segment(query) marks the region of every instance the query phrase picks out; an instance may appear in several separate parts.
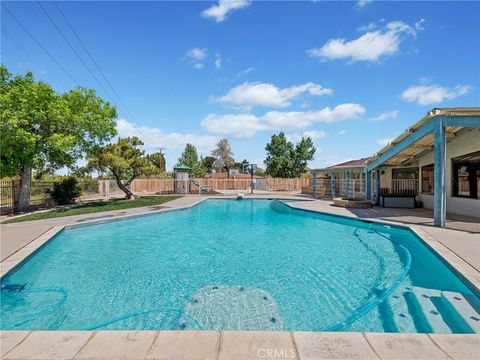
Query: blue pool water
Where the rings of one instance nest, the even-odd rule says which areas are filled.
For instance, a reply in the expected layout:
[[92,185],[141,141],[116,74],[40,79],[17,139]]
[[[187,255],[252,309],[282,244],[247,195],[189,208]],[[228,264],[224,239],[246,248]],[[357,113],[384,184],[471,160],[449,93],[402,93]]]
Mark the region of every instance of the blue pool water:
[[284,330],[326,331],[435,332],[475,332],[475,319],[464,319],[465,314],[456,312],[447,299],[449,294],[468,303],[478,311],[478,297],[409,230],[293,209],[281,202],[268,200],[208,200],[188,210],[176,211],[68,229],[61,232],[13,272],[2,278],[1,305],[1,328],[38,330],[125,329]]

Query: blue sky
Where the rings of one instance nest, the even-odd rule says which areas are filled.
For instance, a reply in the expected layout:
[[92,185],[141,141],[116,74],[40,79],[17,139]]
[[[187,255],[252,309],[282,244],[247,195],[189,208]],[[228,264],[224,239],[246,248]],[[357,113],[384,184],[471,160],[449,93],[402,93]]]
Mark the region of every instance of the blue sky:
[[[294,142],[306,133],[312,137],[317,148],[316,158],[309,166],[319,167],[372,154],[434,107],[480,106],[480,2],[402,2],[384,1],[336,2],[314,1],[282,2],[237,0],[233,2],[221,1],[186,2],[60,2],[59,6],[128,109],[127,111],[103,79],[77,40],[53,2],[43,2],[43,7],[105,87],[107,93],[88,72],[36,2],[4,2],[4,4],[79,84],[96,89],[99,95],[119,106],[118,130],[122,136],[136,135],[144,140],[148,152],[164,147],[168,166],[172,166],[188,141],[196,145],[202,155],[208,154],[218,139],[225,137],[230,140],[237,161],[244,159],[260,164],[265,157],[264,147],[271,135],[283,130]],[[62,92],[77,86],[2,8],[1,58],[11,72],[20,73],[30,70]]]

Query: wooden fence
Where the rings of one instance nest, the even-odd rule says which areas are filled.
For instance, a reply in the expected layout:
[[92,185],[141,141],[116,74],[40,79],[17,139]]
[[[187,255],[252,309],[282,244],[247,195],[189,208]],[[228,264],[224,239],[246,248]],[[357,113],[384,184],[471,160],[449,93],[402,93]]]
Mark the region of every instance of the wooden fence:
[[[300,192],[304,186],[309,185],[309,178],[303,178],[286,179],[282,178],[257,178],[255,186],[256,190],[277,191],[281,191]],[[208,187],[215,191],[240,190],[245,190],[250,189],[251,184],[251,180],[247,178],[235,179],[236,178],[223,179],[200,178],[192,180],[191,188],[199,189],[194,183],[199,183],[202,187]],[[130,188],[133,192],[140,193],[166,193],[173,192],[174,188],[174,179],[135,179],[132,183]]]

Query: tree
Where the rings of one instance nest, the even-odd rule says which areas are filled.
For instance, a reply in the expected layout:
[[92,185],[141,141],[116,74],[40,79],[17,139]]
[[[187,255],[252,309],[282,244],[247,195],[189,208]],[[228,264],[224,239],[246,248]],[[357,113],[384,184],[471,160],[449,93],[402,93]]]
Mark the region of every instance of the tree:
[[[126,138],[119,138],[117,142],[106,146],[102,148],[98,148],[96,152],[90,156],[86,167],[89,171],[96,170],[100,172],[110,172],[114,177],[119,188],[126,194],[126,198],[130,199],[135,197],[128,187],[136,177],[144,175],[147,176],[153,173],[155,169],[148,157],[141,148],[143,142],[136,137],[128,137]],[[124,183],[121,181],[127,179]]]
[[274,177],[279,177],[288,178],[292,177],[293,159],[294,147],[292,143],[287,140],[284,133],[282,131],[277,135],[273,135],[271,138],[271,142],[266,145],[267,156],[265,162],[267,166],[266,173]]
[[284,133],[280,131],[280,133],[271,137],[271,142],[266,145],[267,157],[265,161],[267,166],[266,173],[274,177],[279,177],[290,178],[299,177],[305,170],[309,161],[313,159],[316,150],[310,137],[303,137],[295,147],[292,142],[288,141]]
[[215,157],[211,156],[207,156],[202,158],[201,157],[201,161],[202,167],[203,167],[207,169],[207,171],[209,171],[214,167],[215,159],[216,161]]
[[247,171],[247,167],[249,164],[249,162],[245,159],[241,162],[236,162],[234,166],[235,166],[235,168],[240,170],[241,172],[245,172]]
[[297,143],[295,147],[294,162],[294,177],[298,177],[302,175],[305,171],[307,167],[309,161],[313,160],[316,149],[313,144],[313,140],[309,137],[302,137],[299,143]]
[[2,140],[0,144],[0,171],[3,177],[19,175],[21,179],[20,199],[16,209],[23,212],[29,205],[32,169],[39,174],[52,172],[62,167],[74,168],[77,160],[90,152],[97,146],[102,145],[112,138],[116,133],[115,126],[116,108],[96,95],[94,90],[87,89],[80,87],[62,94],[56,93],[51,86],[41,81],[36,82],[31,72],[21,75],[13,76],[3,64],[0,68],[0,135]]
[[194,177],[203,177],[207,173],[208,169],[203,166],[202,159],[199,160],[197,151],[194,145],[187,143],[185,148],[183,152],[178,160],[178,165],[185,165],[191,168],[191,175]]
[[224,169],[228,172],[234,166],[235,162],[233,157],[233,153],[230,145],[227,139],[221,139],[216,145],[217,147],[212,151],[212,155],[215,159],[214,166],[220,171]]
[[198,154],[196,149],[194,145],[187,143],[183,152],[181,155],[178,159],[178,165],[185,165],[193,169],[193,168],[197,166],[198,162]]
[[166,169],[166,162],[164,154],[160,152],[156,153],[148,154],[147,157],[148,160],[151,164],[155,168],[157,173],[165,173]]

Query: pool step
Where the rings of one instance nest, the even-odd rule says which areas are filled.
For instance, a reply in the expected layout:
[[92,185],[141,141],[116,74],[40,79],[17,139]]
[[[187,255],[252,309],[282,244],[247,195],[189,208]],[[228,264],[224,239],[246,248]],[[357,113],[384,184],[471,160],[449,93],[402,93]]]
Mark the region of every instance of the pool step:
[[398,293],[393,295],[389,298],[387,303],[389,307],[391,314],[391,318],[390,327],[393,327],[388,331],[409,332],[407,333],[417,332],[414,320],[409,311],[407,301],[405,296],[406,292]]
[[441,299],[447,310],[454,316],[461,319],[464,323],[460,325],[467,332],[480,333],[480,314],[474,308],[480,309],[480,302],[472,297],[467,300],[463,294],[457,292],[443,291],[441,293]]
[[436,333],[444,333],[448,334],[453,332],[447,324],[439,310],[433,301],[440,301],[441,297],[441,291],[437,290],[418,287],[411,287],[411,292],[407,294],[419,317],[423,318],[426,327],[425,331]]

